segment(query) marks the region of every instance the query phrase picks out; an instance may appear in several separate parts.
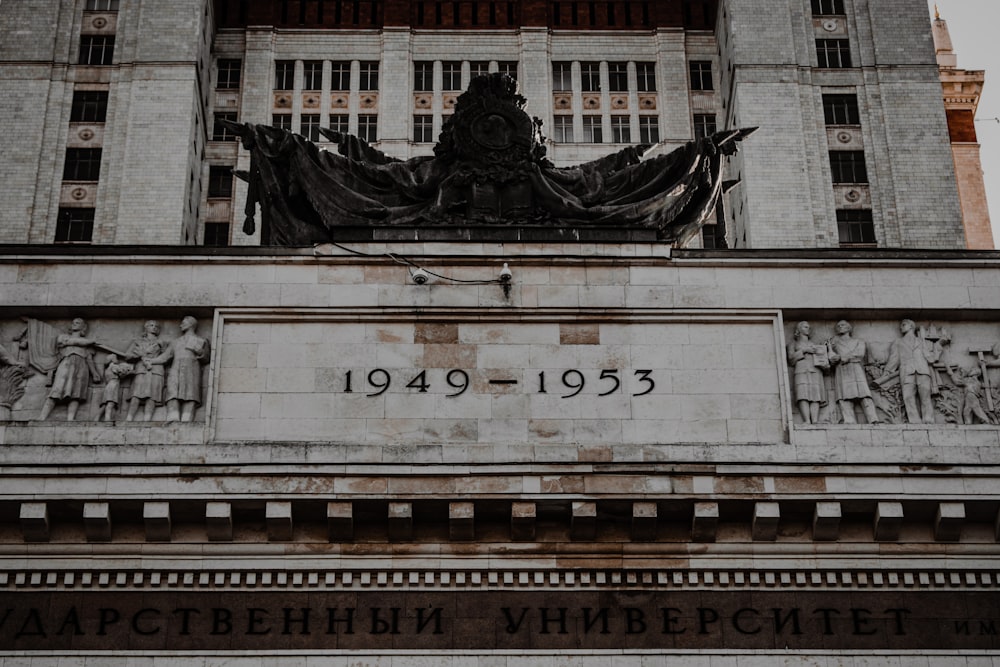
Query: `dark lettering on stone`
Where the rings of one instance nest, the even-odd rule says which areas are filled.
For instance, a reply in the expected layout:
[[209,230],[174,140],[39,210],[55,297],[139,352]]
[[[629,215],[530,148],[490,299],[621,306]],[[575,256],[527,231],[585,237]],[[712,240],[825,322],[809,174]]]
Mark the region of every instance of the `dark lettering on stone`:
[[[56,633],[56,635],[63,635],[68,626],[72,628],[72,634],[78,636],[85,634],[81,625],[76,607],[72,606],[67,612],[59,629]],[[0,622],[0,627],[2,627],[2,622]]]
[[853,634],[858,635],[873,635],[877,633],[877,630],[873,628],[869,629],[868,627],[871,622],[871,611],[863,608],[850,608],[853,626]]
[[719,614],[715,609],[707,607],[699,607],[697,608],[699,620],[699,634],[710,634],[710,630],[708,628],[709,624],[718,622],[719,618]]
[[558,634],[568,634],[567,627],[567,608],[557,608],[558,614],[556,618],[549,618],[549,608],[545,607],[539,608],[541,616],[541,622],[542,628],[539,634],[551,634],[549,628],[550,623],[558,623]]
[[107,635],[107,630],[109,626],[118,623],[121,618],[120,612],[114,608],[99,608],[99,622],[97,635]]
[[585,634],[589,634],[595,625],[600,621],[601,627],[600,634],[610,634],[609,625],[609,608],[604,607],[600,608],[595,616],[591,617],[592,607],[583,608],[584,618],[584,630]]
[[903,635],[907,634],[904,628],[904,615],[913,613],[908,608],[890,608],[885,610],[886,613],[892,613],[895,621],[895,629],[894,633],[897,635]]
[[785,626],[790,622],[792,623],[792,629],[791,634],[795,635],[799,635],[803,634],[800,625],[799,614],[800,608],[792,608],[783,617],[781,616],[782,608],[772,608],[774,618],[775,634],[781,634],[784,630]]
[[391,621],[381,618],[381,607],[371,607],[372,623],[370,634],[376,635],[383,634],[400,634],[399,627],[399,615],[400,609],[396,607],[389,608],[390,616]]
[[251,607],[247,609],[248,618],[246,635],[268,635],[271,631],[271,627],[260,627],[267,621],[268,611],[262,608]]
[[821,608],[814,610],[813,614],[822,614],[823,620],[823,635],[830,635],[834,634],[832,627],[832,614],[841,614],[838,610],[830,608]]
[[512,615],[510,607],[503,607],[501,609],[504,614],[507,621],[506,632],[509,634],[514,634],[518,632],[529,610],[528,608],[522,608],[521,613],[517,620],[515,621]]
[[47,637],[37,608],[31,607],[20,629],[15,635],[15,639],[31,636]]
[[442,608],[438,607],[430,611],[425,619],[425,608],[417,608],[417,620],[416,633],[421,634],[427,626],[433,621],[435,625],[431,633],[436,635],[443,634],[442,625],[442,618],[441,616]]
[[980,620],[980,636],[990,635],[994,636],[998,634],[996,624],[991,620]]
[[13,611],[13,608],[7,608],[4,613],[2,617],[0,617],[0,629],[2,629],[6,623],[7,620]]
[[294,617],[295,609],[287,607],[283,609],[283,629],[282,634],[285,635],[293,634],[291,627],[294,623],[301,626],[300,635],[307,635],[311,634],[309,630],[309,620],[311,608],[305,607],[300,609],[301,615],[298,619]]
[[173,610],[173,614],[181,614],[181,624],[180,635],[190,635],[190,618],[192,614],[200,614],[200,610],[193,608],[180,608]]
[[132,617],[131,622],[132,629],[136,634],[143,635],[154,635],[160,632],[161,628],[157,625],[151,629],[140,626],[141,617],[147,614],[152,614],[159,617],[161,612],[157,609],[153,608],[144,608],[135,613]]
[[[741,608],[734,613],[732,617],[732,624],[735,630],[741,634],[752,635],[760,633],[762,629],[757,619],[759,612],[753,608]],[[755,622],[754,627],[748,627],[750,618],[744,619],[744,616],[752,617]]]
[[232,612],[227,608],[221,608],[217,607],[212,609],[212,626],[211,635],[227,635],[232,633]]
[[680,621],[679,617],[672,614],[672,612],[681,613],[681,609],[669,607],[671,608],[661,608],[661,612],[663,615],[663,627],[662,634],[682,634],[686,632],[686,628],[676,629],[674,626]]
[[353,623],[355,608],[344,608],[345,616],[340,618],[336,617],[337,608],[327,608],[327,634],[337,634],[337,624],[343,623],[346,627],[344,634],[354,634]]
[[646,632],[647,628],[647,624],[645,620],[645,612],[641,609],[633,607],[625,607],[626,617],[626,634],[641,634]]

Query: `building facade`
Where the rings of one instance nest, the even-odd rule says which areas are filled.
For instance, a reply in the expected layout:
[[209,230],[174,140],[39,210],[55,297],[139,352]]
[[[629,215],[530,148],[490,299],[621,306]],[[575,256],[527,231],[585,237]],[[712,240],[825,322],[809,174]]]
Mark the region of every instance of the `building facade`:
[[[929,16],[921,0],[515,1],[43,1],[0,4],[3,109],[11,120],[0,213],[0,620],[0,665],[319,667],[627,667],[793,665],[1000,666],[1000,253],[976,250],[957,127],[969,114],[941,101],[966,75],[939,69]],[[304,247],[264,247],[241,227],[248,188],[231,171],[250,169],[249,155],[217,119],[274,125],[323,141],[319,127],[359,135],[392,157],[428,156],[460,92],[479,71],[510,73],[542,125],[549,159],[563,167],[602,157],[628,144],[661,142],[660,153],[717,130],[758,126],[726,164],[731,187],[701,243],[729,248],[677,248],[629,228],[596,230],[456,224],[416,230],[373,225],[368,234]]]

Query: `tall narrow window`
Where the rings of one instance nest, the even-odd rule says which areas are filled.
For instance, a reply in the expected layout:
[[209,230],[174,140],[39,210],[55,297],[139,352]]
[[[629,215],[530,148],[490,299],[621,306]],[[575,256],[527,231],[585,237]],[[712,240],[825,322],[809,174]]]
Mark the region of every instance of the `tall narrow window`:
[[320,125],[320,114],[303,114],[301,117],[300,134],[311,141],[316,142],[320,141],[320,135],[319,131]]
[[639,92],[656,92],[655,63],[650,62],[636,62],[637,82],[637,87]]
[[629,116],[621,115],[613,115],[611,118],[612,143],[631,143],[631,135],[630,120]]
[[415,61],[413,65],[414,69],[414,91],[419,92],[428,92],[433,90],[433,62],[429,61]]
[[442,63],[442,89],[446,91],[456,91],[461,90],[461,62],[457,61],[447,61]]
[[360,83],[359,90],[364,91],[377,91],[379,88],[379,62],[360,62]]
[[573,134],[573,120],[572,116],[564,115],[558,115],[553,117],[553,125],[552,140],[557,143],[572,143],[574,139]]
[[224,247],[230,245],[230,224],[227,222],[205,222],[204,229],[203,245],[208,246]]
[[81,122],[104,123],[106,119],[108,100],[108,91],[74,91],[73,95],[70,122]]
[[842,246],[875,246],[877,243],[871,209],[842,209],[836,211],[839,241]]
[[712,75],[712,65],[711,61],[692,61],[689,63],[690,85],[690,89],[694,91],[710,91],[714,90],[714,85]]
[[608,63],[609,77],[609,86],[611,92],[628,92],[627,64],[620,62],[612,62]]
[[601,90],[600,79],[600,70],[599,63],[595,62],[583,62],[581,65],[581,76],[582,90],[585,92],[598,92]]
[[102,148],[67,148],[66,157],[64,167],[63,180],[70,181],[95,181],[99,179],[102,154]]
[[470,78],[474,78],[478,76],[484,75],[489,73],[489,63],[486,61],[474,61],[470,63]]
[[695,138],[711,137],[717,131],[716,118],[715,114],[694,114],[693,121]]
[[816,46],[818,67],[823,68],[849,68],[852,66],[851,61],[849,44],[849,40],[845,39],[816,39]]
[[358,137],[369,143],[374,143],[378,140],[377,127],[377,115],[360,115],[358,119]]
[[322,73],[323,65],[322,61],[305,61],[303,64],[304,68],[303,87],[304,90],[317,91],[322,89]]
[[209,168],[208,198],[220,198],[227,199],[232,197],[233,191],[233,179],[232,166],[228,165],[211,165]]
[[860,117],[857,96],[853,94],[828,94],[823,96],[824,117],[826,125],[860,125]]
[[864,151],[830,151],[830,160],[833,183],[867,183],[868,179]]
[[654,144],[659,142],[658,118],[654,116],[639,116],[639,142],[643,144]]
[[241,85],[241,73],[242,61],[239,59],[219,59],[217,62],[218,76],[216,86],[217,89],[239,89]]
[[812,12],[814,16],[841,15],[845,15],[843,0],[812,0]]
[[102,66],[111,65],[113,60],[115,36],[108,36],[82,35],[80,45],[79,64],[83,65]]
[[424,114],[413,116],[413,141],[417,143],[429,143],[433,142],[433,116]]
[[349,132],[349,116],[346,114],[331,114],[329,118],[329,129],[345,134]]
[[[506,75],[516,81],[518,78],[518,61],[500,61],[498,64],[498,72]],[[512,7],[513,3],[508,3],[508,7]]]
[[350,91],[350,85],[351,63],[347,61],[335,61],[331,63],[331,90],[336,91]]
[[89,11],[119,11],[119,0],[87,0],[85,9]]
[[292,129],[292,116],[290,113],[272,114],[272,127],[289,131]]
[[602,120],[600,116],[592,115],[585,115],[583,118],[583,141],[591,143],[601,143],[603,140],[602,126],[601,124]]
[[552,62],[553,91],[572,91],[571,62]]
[[288,60],[275,61],[275,81],[274,90],[293,90],[294,84],[294,78],[295,62]]
[[55,238],[55,243],[88,243],[92,242],[95,209],[91,208],[62,208],[58,210]]
[[238,136],[231,130],[218,121],[223,121],[237,122],[237,112],[216,112],[214,115],[214,121],[212,139],[214,141],[234,141],[238,140]]

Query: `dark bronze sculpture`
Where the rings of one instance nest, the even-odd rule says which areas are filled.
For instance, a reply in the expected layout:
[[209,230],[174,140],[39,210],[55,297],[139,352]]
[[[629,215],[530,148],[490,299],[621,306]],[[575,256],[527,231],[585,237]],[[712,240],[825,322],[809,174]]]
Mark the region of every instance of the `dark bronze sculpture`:
[[616,227],[653,229],[659,239],[682,244],[700,230],[722,191],[721,157],[736,151],[737,143],[754,129],[726,131],[688,143],[670,153],[641,161],[648,146],[630,147],[595,161],[569,168],[555,168],[546,158],[540,121],[525,114],[526,99],[517,93],[515,81],[499,73],[474,78],[457,102],[454,113],[445,123],[433,155],[401,161],[387,156],[354,136],[323,130],[323,135],[338,145],[339,155],[322,149],[299,135],[263,125],[226,124],[241,136],[244,147],[251,151],[251,171],[240,175],[249,182],[244,233],[253,234],[256,204],[262,208],[262,243],[283,246],[305,245],[335,240],[338,227],[484,225],[534,225],[552,227]]

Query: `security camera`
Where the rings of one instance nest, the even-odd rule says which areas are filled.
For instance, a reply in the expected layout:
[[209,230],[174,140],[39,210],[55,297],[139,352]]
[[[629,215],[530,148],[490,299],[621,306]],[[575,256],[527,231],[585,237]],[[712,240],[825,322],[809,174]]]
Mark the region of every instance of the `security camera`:
[[411,278],[414,283],[418,285],[422,285],[428,282],[430,276],[421,268],[419,268],[411,274]]

